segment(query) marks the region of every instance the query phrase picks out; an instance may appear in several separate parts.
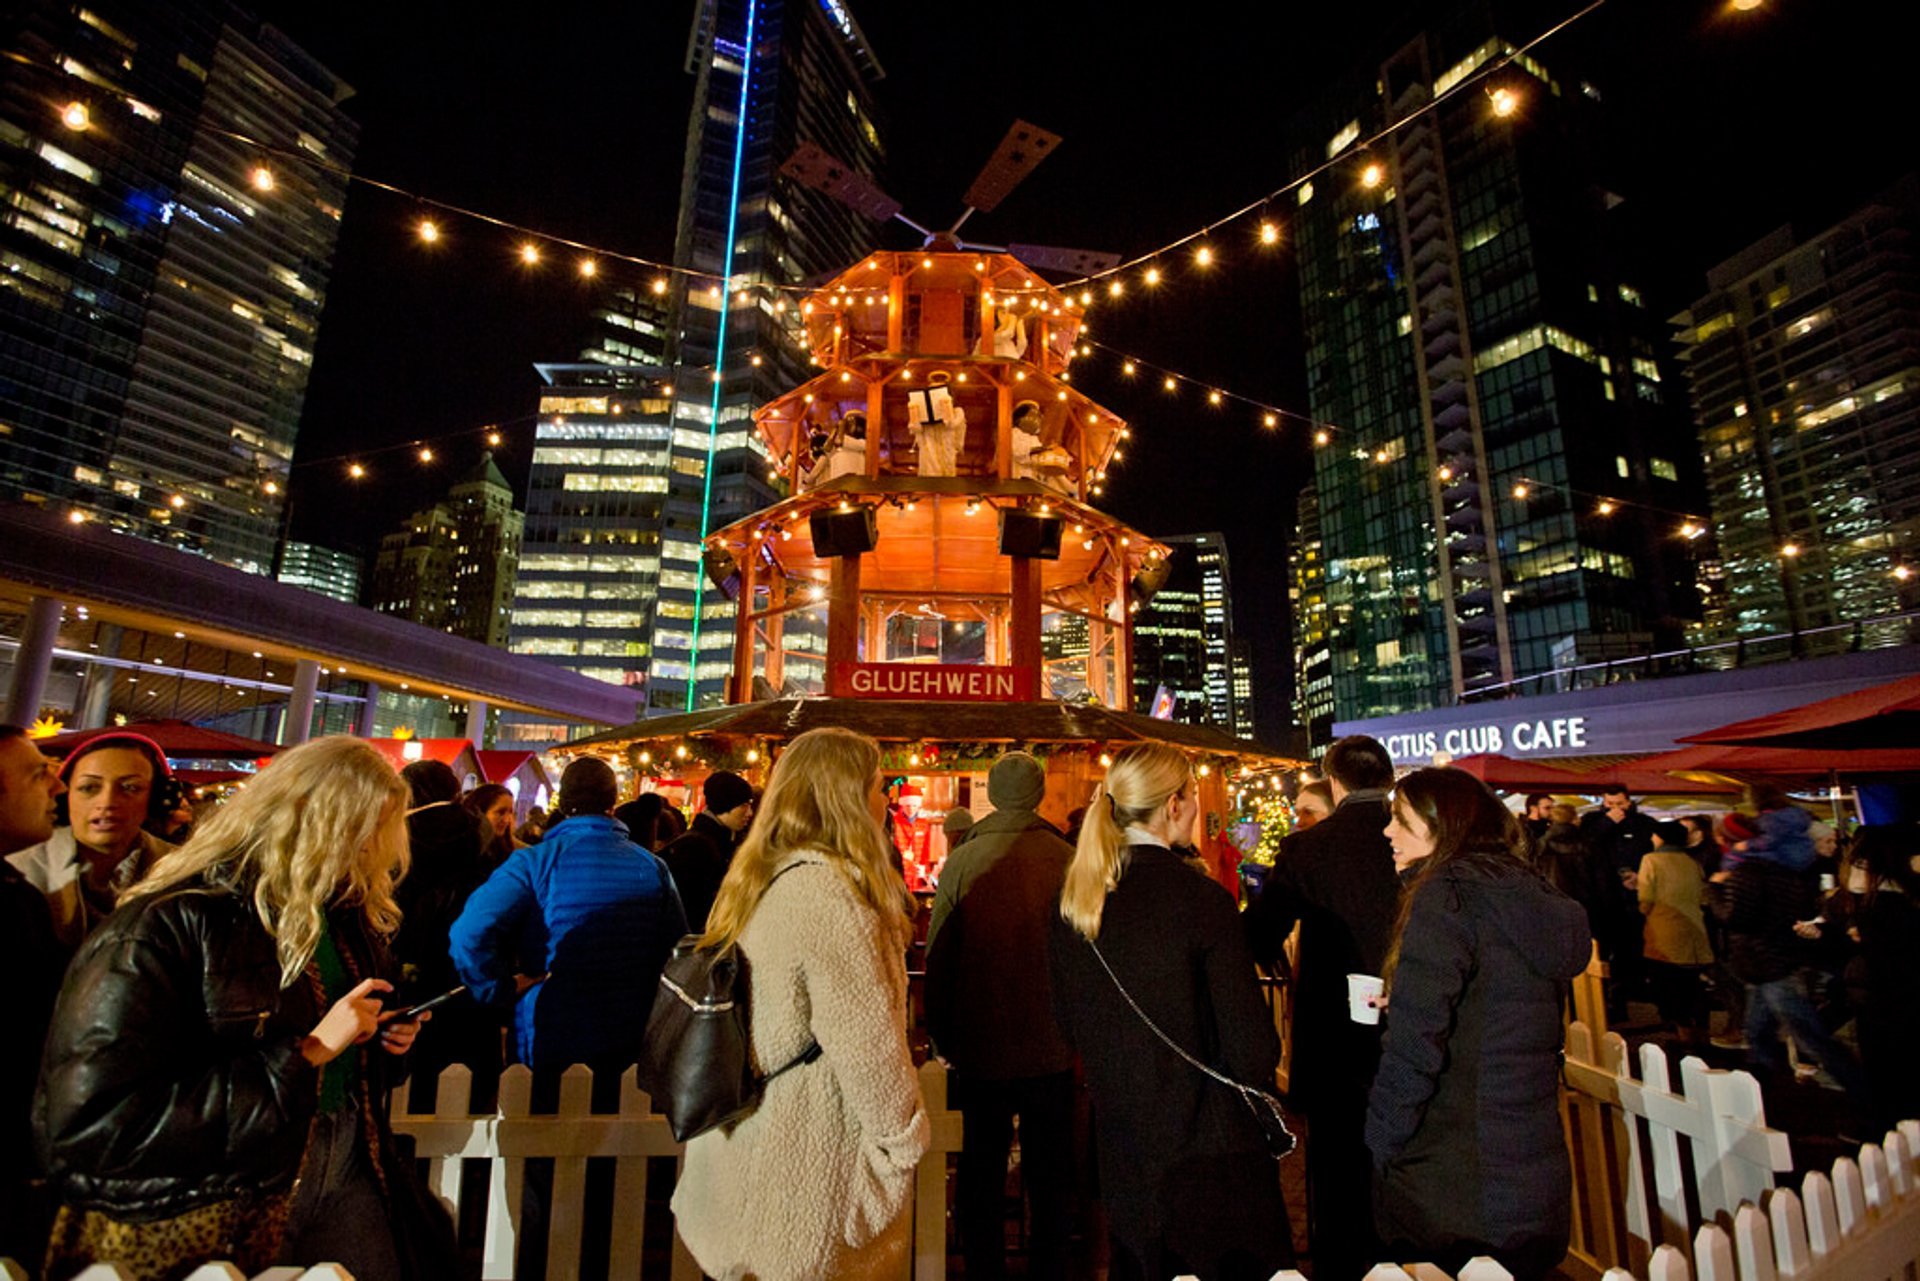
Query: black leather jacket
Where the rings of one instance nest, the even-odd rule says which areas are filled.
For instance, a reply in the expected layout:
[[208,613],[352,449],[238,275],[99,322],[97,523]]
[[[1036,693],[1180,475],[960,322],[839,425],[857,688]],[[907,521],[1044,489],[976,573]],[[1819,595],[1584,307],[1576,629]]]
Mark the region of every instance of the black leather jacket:
[[[55,1011],[34,1108],[35,1138],[41,1163],[64,1202],[137,1220],[166,1217],[243,1192],[282,1190],[297,1176],[318,1101],[320,1075],[298,1048],[326,1010],[313,973],[282,990],[276,949],[244,893],[201,882],[122,905],[86,942],[71,965]],[[356,911],[331,914],[333,934],[350,967],[362,975],[386,975],[385,951],[368,938]],[[363,1049],[362,1087],[382,1099],[389,1055]]]

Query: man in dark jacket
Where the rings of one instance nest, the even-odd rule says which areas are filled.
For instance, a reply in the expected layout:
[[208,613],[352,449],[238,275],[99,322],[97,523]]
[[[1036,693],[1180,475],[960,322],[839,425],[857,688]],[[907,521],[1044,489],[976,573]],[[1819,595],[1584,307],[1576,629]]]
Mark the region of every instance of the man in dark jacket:
[[1602,785],[1602,807],[1582,817],[1581,830],[1600,865],[1611,872],[1616,885],[1616,910],[1607,914],[1607,921],[1595,925],[1603,956],[1609,963],[1608,1003],[1611,1020],[1625,1022],[1627,997],[1638,994],[1644,986],[1642,955],[1642,919],[1638,911],[1637,874],[1642,859],[1652,848],[1654,819],[1638,809],[1626,787],[1615,782]]
[[987,790],[994,812],[977,821],[945,861],[929,923],[926,998],[928,1023],[937,1051],[953,1065],[951,1096],[963,1116],[963,1144],[959,1163],[956,1212],[968,1278],[1005,1276],[1005,1178],[1015,1116],[1019,1118],[1023,1178],[1033,1220],[1027,1276],[1054,1279],[1066,1276],[1072,1159],[1073,1055],[1055,1022],[1048,973],[1048,930],[1073,852],[1056,829],[1036,812],[1045,795],[1045,769],[1035,756],[1011,751],[993,764]]
[[6,855],[49,841],[54,827],[54,798],[64,791],[56,763],[45,757],[19,727],[0,723],[0,973],[6,976],[0,1003],[0,1026],[9,1029],[7,1049],[0,1051],[0,1256],[36,1262],[44,1246],[44,1205],[27,1180],[32,1167],[30,1110],[41,1054],[65,958],[44,896],[4,860]]
[[708,917],[739,840],[753,816],[753,789],[739,774],[724,770],[711,773],[703,784],[704,809],[693,820],[687,832],[663,845],[657,852],[670,870],[685,907],[690,931],[700,933],[706,930]]
[[1297,921],[1300,927],[1289,1096],[1310,1123],[1306,1152],[1312,1258],[1316,1278],[1351,1281],[1377,1263],[1366,1207],[1371,1198],[1371,1169],[1363,1139],[1368,1092],[1379,1060],[1381,1027],[1354,1023],[1348,1015],[1347,973],[1380,975],[1398,912],[1400,887],[1387,837],[1387,791],[1394,779],[1392,759],[1378,740],[1355,735],[1333,743],[1324,760],[1336,807],[1331,817],[1284,839],[1260,897],[1243,916],[1254,956],[1270,964],[1283,957],[1282,947]]
[[[401,970],[394,999],[403,1005],[439,996],[462,983],[449,959],[448,932],[470,896],[489,874],[485,851],[491,835],[483,820],[459,804],[460,784],[451,767],[441,760],[423,759],[409,763],[401,772],[409,788],[408,832],[410,855],[409,871],[395,888],[395,899],[402,912],[402,922],[392,948]],[[473,1069],[476,1089],[481,1100],[502,1067],[498,1016],[462,996],[436,1010],[434,1019],[424,1024],[411,1054],[412,1096],[417,1106],[431,1107],[441,1070],[454,1063]]]
[[1731,946],[1730,966],[1735,977],[1746,986],[1745,1034],[1749,1064],[1763,1080],[1780,1079],[1788,1067],[1782,1034],[1788,1035],[1856,1099],[1868,1098],[1865,1074],[1849,1053],[1833,1041],[1818,1016],[1800,974],[1804,947],[1793,926],[1817,915],[1816,892],[1801,870],[1782,860],[1795,856],[1760,842],[1749,842],[1744,857],[1733,869],[1713,875],[1710,900],[1715,914],[1726,924]]

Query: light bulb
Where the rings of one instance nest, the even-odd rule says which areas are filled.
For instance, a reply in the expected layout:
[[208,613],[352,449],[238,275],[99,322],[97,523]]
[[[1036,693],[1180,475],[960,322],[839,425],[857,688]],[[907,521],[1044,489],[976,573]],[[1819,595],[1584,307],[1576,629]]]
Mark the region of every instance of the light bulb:
[[62,123],[69,129],[76,132],[86,130],[90,125],[90,111],[84,103],[77,101],[71,101],[63,108],[61,114]]
[[1361,175],[1361,182],[1364,187],[1371,189],[1379,186],[1385,177],[1385,170],[1378,162],[1367,164],[1363,169]]
[[1144,275],[1145,283],[1150,286],[1155,286],[1160,283],[1161,277],[1161,273],[1157,267],[1149,267]]
[[1207,267],[1212,265],[1214,258],[1213,252],[1209,246],[1203,244],[1196,249],[1194,257],[1198,266]]
[[1280,238],[1280,232],[1278,226],[1270,221],[1263,221],[1260,226],[1259,236],[1261,243],[1270,245],[1278,242]]
[[536,265],[540,259],[540,252],[537,246],[531,242],[524,242],[519,249],[519,257],[525,265]]
[[266,165],[258,165],[252,169],[249,176],[252,186],[258,191],[264,193],[272,191],[275,186],[275,178],[273,172]]
[[579,274],[584,278],[593,278],[597,273],[597,263],[591,258],[582,258],[578,265]]
[[440,231],[436,223],[429,219],[422,219],[417,226],[417,232],[420,239],[424,242],[430,244],[436,243],[440,237]]

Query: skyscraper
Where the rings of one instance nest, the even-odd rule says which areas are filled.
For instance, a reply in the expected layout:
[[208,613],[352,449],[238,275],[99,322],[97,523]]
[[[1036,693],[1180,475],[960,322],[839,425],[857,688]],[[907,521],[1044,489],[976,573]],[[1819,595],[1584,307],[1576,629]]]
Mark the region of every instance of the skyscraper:
[[353,92],[275,29],[218,0],[152,6],[105,0],[80,7],[30,0],[11,9],[5,48],[21,59],[0,82],[0,493],[0,498],[54,503],[127,531],[262,573],[271,568],[285,486],[357,136],[340,103]]
[[[882,73],[848,8],[837,0],[697,0],[686,67],[695,78],[676,235],[675,265],[693,273],[662,278],[662,292],[625,286],[610,291],[579,364],[547,366],[529,506],[526,590],[515,607],[514,649],[548,656],[591,674],[646,687],[648,710],[661,712],[720,702],[731,663],[732,602],[703,574],[701,537],[776,500],[778,491],[751,421],[753,408],[803,381],[811,369],[783,288],[857,260],[874,246],[875,222],[776,172],[802,141],[813,142],[862,174],[875,175],[882,153],[872,89]],[[647,601],[597,611],[569,610],[537,592],[624,590],[647,583]]]
[[1289,598],[1294,640],[1294,721],[1306,731],[1308,744],[1318,748],[1332,740],[1333,707],[1325,560],[1317,490],[1309,484],[1299,496],[1296,509],[1296,531],[1289,553]]
[[288,540],[283,546],[280,565],[276,575],[278,581],[301,587],[347,604],[358,604],[364,568],[363,559],[356,555],[308,543]]
[[1863,624],[1862,643],[1901,643],[1914,635],[1906,624],[1867,622],[1914,607],[1920,583],[1920,390],[1920,177],[1909,177],[1835,226],[1802,242],[1785,226],[1708,272],[1708,293],[1676,319],[1691,384],[1724,573],[1723,603],[1709,615],[1714,631],[1728,639],[1839,628],[1795,642],[1798,652],[1843,650],[1856,643],[1848,624]]
[[[1607,213],[1619,201],[1602,187],[1591,142],[1602,91],[1524,55],[1420,115],[1415,114],[1510,52],[1491,5],[1479,2],[1319,98],[1293,125],[1296,169],[1334,163],[1296,193],[1295,229],[1312,414],[1327,425],[1314,458],[1324,556],[1334,719],[1346,720],[1442,705],[1597,654],[1675,642],[1699,610],[1687,540],[1675,532],[1704,506],[1691,430],[1661,355],[1664,329],[1646,310]],[[1411,121],[1366,151],[1360,142],[1409,117]]]
[[487,452],[476,466],[450,487],[444,500],[411,514],[399,529],[384,538],[375,562],[369,598],[374,609],[488,645],[506,646],[525,517],[513,507],[513,489]]
[[1168,576],[1163,586],[1134,615],[1133,686],[1135,711],[1151,709],[1157,692],[1163,686],[1175,697],[1174,720],[1211,724],[1231,733],[1251,732],[1251,714],[1239,712],[1234,696],[1230,583],[1226,546],[1220,533],[1161,536],[1170,553]]

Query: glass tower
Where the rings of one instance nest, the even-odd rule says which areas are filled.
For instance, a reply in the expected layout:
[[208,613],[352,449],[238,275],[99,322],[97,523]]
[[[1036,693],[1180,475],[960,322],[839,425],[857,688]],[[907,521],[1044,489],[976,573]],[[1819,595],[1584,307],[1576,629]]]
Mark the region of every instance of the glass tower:
[[0,499],[55,503],[81,516],[257,572],[271,571],[285,487],[358,131],[339,105],[352,91],[275,29],[224,3],[58,5],[32,0],[8,8],[4,47],[19,59],[0,82]]
[[1856,644],[1900,644],[1914,636],[1907,624],[1872,620],[1915,608],[1920,569],[1920,410],[1920,179],[1910,178],[1827,231],[1801,242],[1785,227],[1708,272],[1708,293],[1677,319],[1701,437],[1724,576],[1722,599],[1710,613],[1713,630],[1726,640],[1793,632],[1796,652],[1840,651]]
[[1230,584],[1226,546],[1220,533],[1161,536],[1157,539],[1171,550],[1166,584],[1135,614],[1133,664],[1134,709],[1151,710],[1158,690],[1164,686],[1174,697],[1174,719],[1191,723],[1209,723],[1229,733],[1242,734],[1251,732],[1251,716],[1235,700]]
[[[645,687],[647,711],[661,713],[721,703],[731,666],[732,600],[703,573],[702,536],[775,502],[781,493],[750,418],[754,408],[806,380],[812,371],[787,287],[856,262],[875,246],[876,223],[776,172],[802,141],[813,142],[861,174],[876,176],[883,152],[872,89],[882,73],[849,9],[837,0],[697,0],[685,63],[695,82],[676,231],[675,266],[658,294],[650,286],[610,290],[580,364],[547,366],[511,648],[548,657],[597,677]],[[632,591],[645,586],[647,596],[617,608],[571,610],[538,593]],[[803,646],[811,624],[802,618],[788,638]]]
[[1647,310],[1618,251],[1588,137],[1601,101],[1596,86],[1523,57],[1364,151],[1360,141],[1413,114],[1510,51],[1487,5],[1476,5],[1448,25],[1422,34],[1345,87],[1328,92],[1294,124],[1296,170],[1334,163],[1293,197],[1311,407],[1327,429],[1316,438],[1315,487],[1324,576],[1323,614],[1304,598],[1294,626],[1302,650],[1328,638],[1333,719],[1347,720],[1441,706],[1589,659],[1676,642],[1699,612],[1688,540],[1673,532],[1704,507],[1692,431],[1661,356],[1666,331]]

